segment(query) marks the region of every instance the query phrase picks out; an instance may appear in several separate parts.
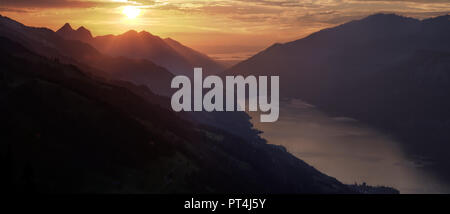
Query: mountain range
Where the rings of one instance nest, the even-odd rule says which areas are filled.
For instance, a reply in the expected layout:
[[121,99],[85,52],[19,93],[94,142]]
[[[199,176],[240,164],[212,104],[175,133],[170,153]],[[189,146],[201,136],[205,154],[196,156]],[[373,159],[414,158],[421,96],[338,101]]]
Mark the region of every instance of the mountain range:
[[284,98],[299,98],[318,107],[330,115],[354,118],[381,130],[399,140],[410,156],[424,158],[433,163],[429,167],[447,179],[450,178],[450,159],[448,153],[450,149],[450,112],[450,15],[420,20],[392,14],[375,14],[360,20],[353,21],[314,33],[304,38],[283,44],[275,44],[265,50],[227,70],[223,75],[280,75],[280,96]]
[[[111,81],[122,80],[146,87],[156,94],[164,96],[159,98],[158,102],[167,108],[170,108],[170,100],[165,96],[170,96],[174,91],[170,87],[172,78],[175,76],[166,69],[155,64],[149,60],[137,58],[117,57],[113,57],[102,53],[90,45],[82,41],[63,38],[57,33],[45,28],[39,28],[29,27],[6,17],[0,17],[0,35],[10,39],[23,45],[28,49],[43,56],[54,59],[61,63],[73,64],[80,68],[86,73]],[[230,113],[218,112],[207,113],[203,112],[194,112],[186,115],[188,120],[199,123],[211,125],[218,128],[225,129],[230,132],[251,141],[261,139],[256,135],[259,132],[253,129],[249,116],[242,112],[232,112]]]
[[224,67],[210,58],[206,55],[192,49],[170,38],[163,39],[148,32],[144,31],[138,32],[131,30],[119,35],[92,36],[89,30],[81,26],[76,30],[72,29],[71,25],[67,23],[55,32],[66,39],[82,41],[93,46],[98,50],[105,54],[113,56],[122,56],[132,58],[140,58],[149,60],[167,69],[176,75],[183,75],[192,76],[194,67],[202,67],[206,74],[216,74],[224,70]]
[[166,69],[153,63],[149,60],[110,56],[102,53],[90,45],[86,43],[76,40],[68,40],[63,38],[53,31],[46,28],[38,28],[26,26],[7,17],[0,16],[0,35],[17,42],[34,52],[43,56],[56,59],[61,62],[73,64],[83,68],[84,71],[108,79],[119,79],[129,81],[141,85],[145,85],[157,94],[166,95],[171,94],[170,83],[174,75]]
[[[157,94],[151,90],[162,92],[154,78],[171,73],[150,61],[104,55],[87,43],[64,38],[49,29],[29,27],[2,16],[0,22],[0,110],[2,116],[0,141],[1,153],[0,169],[5,172],[1,179],[5,192],[40,193],[281,193],[399,193],[392,188],[346,185],[320,172],[288,152],[283,147],[267,144],[252,128],[245,113],[221,115],[212,114],[194,115],[173,112],[168,105],[168,98]],[[215,121],[216,126],[207,125],[206,120]],[[147,79],[135,80],[140,74]],[[148,81],[138,85],[137,81]]]
[[149,90],[118,81],[106,81],[86,73],[78,67],[41,56],[27,49],[23,46],[0,35],[0,63],[2,67],[0,75],[0,109],[2,116],[0,143],[2,160],[0,166],[4,174],[1,181],[5,191],[28,193],[226,193],[234,192],[261,193],[358,193],[357,190],[321,173],[287,152],[281,147],[263,143],[249,142],[226,131],[207,126],[191,123],[155,102],[158,97]]

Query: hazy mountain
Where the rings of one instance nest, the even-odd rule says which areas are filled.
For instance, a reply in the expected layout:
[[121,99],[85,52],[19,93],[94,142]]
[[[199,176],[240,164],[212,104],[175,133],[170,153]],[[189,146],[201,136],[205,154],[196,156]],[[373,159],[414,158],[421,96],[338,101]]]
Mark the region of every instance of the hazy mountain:
[[390,14],[376,14],[360,20],[354,21],[332,28],[320,31],[302,39],[283,44],[276,44],[225,72],[224,75],[232,74],[255,75],[280,75],[280,95],[285,98],[297,97],[315,105],[331,114],[356,118],[381,129],[402,140],[403,146],[416,156],[424,156],[437,163],[431,167],[437,168],[441,175],[450,176],[449,135],[450,114],[448,110],[450,106],[450,15],[422,20],[418,20]]
[[193,67],[202,67],[207,74],[215,74],[224,70],[224,67],[210,58],[206,55],[187,47],[176,41],[170,38],[164,39],[144,31],[138,32],[131,30],[120,35],[112,35],[98,36],[94,38],[88,32],[85,28],[81,27],[76,31],[70,28],[70,24],[66,24],[56,32],[67,39],[76,39],[90,44],[103,53],[114,56],[122,56],[139,59],[140,58],[149,60],[168,69],[173,73],[177,75],[181,74],[191,76],[193,72]]
[[204,68],[205,72],[205,74],[216,74],[223,71],[224,70],[224,66],[223,66],[206,55],[190,48],[186,46],[185,46],[179,42],[170,38],[165,38],[164,42],[176,51],[181,56],[189,61],[192,66],[196,67],[200,67]]
[[72,29],[71,25],[68,23],[67,22],[64,26],[59,29],[56,33],[57,33],[64,38],[72,40],[78,40],[86,42],[88,42],[93,39],[91,32],[82,26],[80,27],[76,30]]
[[[360,192],[359,187],[343,185],[335,179],[324,175],[302,161],[294,157],[281,147],[263,143],[251,143],[223,131],[206,126],[195,125],[182,119],[172,112],[150,102],[143,97],[154,96],[149,90],[135,88],[131,90],[123,87],[123,83],[107,81],[94,77],[75,66],[62,63],[36,54],[21,45],[6,38],[0,36],[0,66],[0,112],[2,116],[1,128],[4,132],[0,137],[1,154],[2,160],[0,167],[4,173],[1,183],[6,191],[53,193],[235,193],[351,193]],[[380,191],[392,193],[396,190],[381,188]],[[370,187],[364,186],[363,192],[370,192]],[[142,97],[142,91],[146,91],[146,95]]]
[[70,34],[75,33],[70,39],[65,39],[53,31],[46,28],[39,28],[29,27],[6,17],[0,16],[0,35],[22,44],[31,50],[44,56],[57,59],[62,62],[75,64],[81,67],[88,72],[110,79],[121,79],[148,86],[155,93],[167,95],[171,93],[170,85],[173,75],[165,69],[147,60],[141,59],[133,59],[122,57],[114,57],[103,54],[90,45],[84,42],[74,39],[80,37],[89,37],[90,33],[85,29],[81,27],[75,31],[67,23],[59,32],[59,34],[68,33]]

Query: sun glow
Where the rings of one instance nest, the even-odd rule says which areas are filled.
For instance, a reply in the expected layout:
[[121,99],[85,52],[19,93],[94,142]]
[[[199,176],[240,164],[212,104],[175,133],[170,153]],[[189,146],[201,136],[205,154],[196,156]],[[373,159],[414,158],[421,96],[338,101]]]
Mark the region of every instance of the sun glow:
[[140,15],[141,11],[138,7],[130,6],[125,6],[122,12],[126,17],[130,19],[134,19]]

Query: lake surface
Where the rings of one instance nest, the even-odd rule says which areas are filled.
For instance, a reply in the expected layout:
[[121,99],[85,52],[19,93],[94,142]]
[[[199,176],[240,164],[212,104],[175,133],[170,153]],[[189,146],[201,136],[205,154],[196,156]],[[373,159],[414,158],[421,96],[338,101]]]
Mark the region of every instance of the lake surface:
[[313,106],[299,100],[293,100],[280,103],[280,119],[274,123],[259,123],[259,112],[249,112],[256,128],[264,132],[262,135],[269,143],[283,146],[294,155],[326,174],[336,178],[344,183],[351,184],[365,182],[369,185],[375,186],[379,185],[395,187],[402,193],[450,193],[450,187],[427,173],[422,167],[428,163],[421,161],[408,159],[397,142],[390,137],[357,121],[350,118],[331,118]]

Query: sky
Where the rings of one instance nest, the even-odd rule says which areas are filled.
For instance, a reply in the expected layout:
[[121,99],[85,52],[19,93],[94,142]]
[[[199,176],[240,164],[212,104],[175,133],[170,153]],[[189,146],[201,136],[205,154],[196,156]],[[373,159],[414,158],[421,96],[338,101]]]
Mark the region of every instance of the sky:
[[[337,25],[375,13],[396,13],[402,15],[421,19],[450,13],[450,0],[227,0],[80,0],[0,0],[0,14],[4,15],[30,26],[47,27],[55,31],[68,21],[74,28],[81,26],[87,27],[95,35],[120,34],[132,29],[139,31],[144,30],[164,38],[169,37],[179,41],[188,46],[205,53],[215,58],[234,60],[240,60],[266,48],[274,43],[282,43],[298,39],[321,29]],[[139,14],[131,14],[132,19],[123,12],[125,7],[139,10]]]

